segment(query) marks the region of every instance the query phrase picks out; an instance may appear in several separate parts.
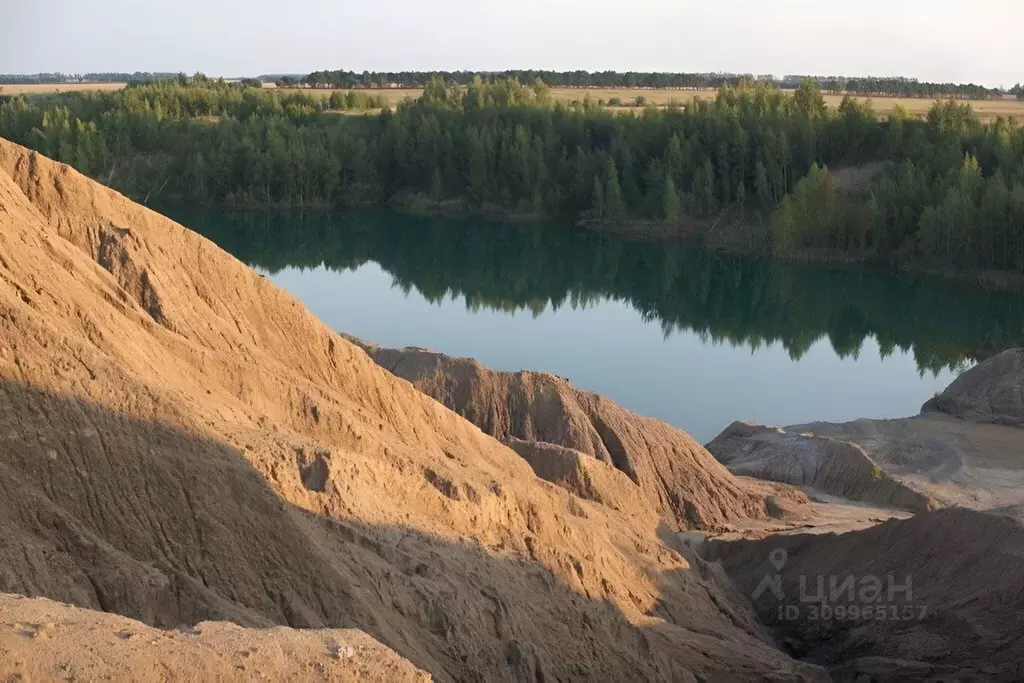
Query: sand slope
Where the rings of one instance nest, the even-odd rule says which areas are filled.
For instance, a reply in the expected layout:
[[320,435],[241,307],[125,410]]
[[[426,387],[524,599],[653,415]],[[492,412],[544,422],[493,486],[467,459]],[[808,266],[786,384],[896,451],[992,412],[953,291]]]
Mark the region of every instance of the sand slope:
[[[539,479],[522,458],[449,410],[378,367],[365,353],[326,328],[295,301],[206,240],[61,165],[0,140],[0,591],[48,597],[167,628],[226,619],[245,625],[360,629],[440,680],[538,680],[596,678],[605,680],[784,679],[820,673],[777,652],[729,581],[699,560],[687,561],[660,541],[661,516],[641,509],[625,515]],[[729,490],[722,498],[689,505],[732,510],[738,496]]]
[[[604,482],[604,489],[591,487],[594,500],[620,499],[638,495],[674,526],[683,529],[722,529],[733,523],[768,517],[763,496],[748,491],[697,442],[686,433],[663,422],[638,415],[597,394],[579,390],[560,377],[540,372],[496,372],[469,358],[458,358],[419,348],[389,349],[353,340],[361,343],[375,361],[396,375],[412,382],[416,388],[441,402],[501,441],[540,444],[546,453],[538,453],[537,446],[517,447],[540,476],[559,483],[581,478],[570,471],[574,470]],[[599,477],[593,459],[613,470]],[[580,494],[580,486],[570,482],[567,487]],[[639,491],[630,494],[630,481]]]
[[282,627],[257,630],[222,622],[204,622],[184,630],[158,630],[127,618],[38,599],[0,594],[0,680],[20,681],[75,680],[162,681],[249,681],[264,676],[267,680],[405,683],[430,681],[430,676],[358,630],[300,631]]

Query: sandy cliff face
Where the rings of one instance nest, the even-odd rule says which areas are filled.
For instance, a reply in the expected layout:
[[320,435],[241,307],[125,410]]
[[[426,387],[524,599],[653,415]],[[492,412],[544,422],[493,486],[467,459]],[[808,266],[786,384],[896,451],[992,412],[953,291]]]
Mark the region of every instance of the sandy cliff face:
[[511,444],[531,463],[538,475],[580,493],[577,475],[566,476],[569,470],[588,472],[603,469],[595,460],[613,471],[602,477],[604,486],[592,487],[594,500],[640,497],[675,527],[683,529],[722,529],[731,523],[767,517],[764,497],[750,492],[688,434],[665,423],[633,413],[602,396],[577,389],[560,377],[540,372],[497,372],[469,358],[458,358],[423,349],[388,349],[360,342],[376,362],[479,426],[483,431]]
[[[689,562],[659,541],[659,511],[617,511],[537,478],[524,459],[445,407],[381,369],[361,350],[326,328],[296,301],[199,236],[52,161],[0,140],[0,591],[47,597],[165,627],[228,619],[244,626],[359,628],[438,679],[476,680],[778,678],[818,674],[776,651],[724,576],[699,560]],[[729,484],[728,475],[672,442],[660,447],[681,457],[685,471],[632,468],[636,480],[681,477],[707,486],[674,489],[681,498],[661,503],[684,519],[705,522],[756,512],[750,499]],[[691,490],[708,497],[686,501]]]

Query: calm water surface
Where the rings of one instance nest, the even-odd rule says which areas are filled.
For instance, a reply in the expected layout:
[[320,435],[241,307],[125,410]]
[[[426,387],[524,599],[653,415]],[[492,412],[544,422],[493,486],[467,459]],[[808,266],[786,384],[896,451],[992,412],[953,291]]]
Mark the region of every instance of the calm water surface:
[[604,394],[633,410],[666,420],[706,442],[736,418],[781,425],[811,421],[911,415],[974,359],[1024,340],[1024,306],[1019,295],[989,292],[937,281],[860,269],[788,265],[636,243],[545,225],[523,227],[378,214],[228,213],[178,208],[166,210],[174,218],[207,236],[303,300],[314,313],[334,328],[386,346],[416,345],[476,359],[493,368],[543,370],[569,378],[577,386]]

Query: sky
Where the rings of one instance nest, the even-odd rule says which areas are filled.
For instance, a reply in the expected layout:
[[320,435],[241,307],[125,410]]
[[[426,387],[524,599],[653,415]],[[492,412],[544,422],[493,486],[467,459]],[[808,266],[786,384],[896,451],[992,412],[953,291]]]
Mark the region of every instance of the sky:
[[135,71],[203,72],[213,76],[237,77],[273,73],[306,73],[319,69],[380,70],[497,70],[517,68],[751,73],[837,75],[903,75],[931,81],[975,82],[989,86],[1010,86],[1024,79],[1024,0],[531,0],[386,0],[375,2],[347,0],[186,0],[151,2],[131,0],[0,0],[0,73]]

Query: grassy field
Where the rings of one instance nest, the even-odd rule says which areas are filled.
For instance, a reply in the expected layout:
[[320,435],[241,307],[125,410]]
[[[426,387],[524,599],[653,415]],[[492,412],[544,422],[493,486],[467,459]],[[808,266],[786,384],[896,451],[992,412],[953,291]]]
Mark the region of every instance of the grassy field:
[[[707,98],[714,97],[718,91],[712,90],[689,91],[677,90],[588,89],[566,88],[554,88],[554,98],[569,102],[583,99],[588,93],[593,100],[601,99],[608,100],[617,96],[626,104],[633,103],[638,95],[644,95],[650,104],[667,105],[673,100],[683,102],[698,95]],[[384,95],[392,106],[407,98],[418,98],[422,93],[422,89],[406,88],[395,88],[393,89],[367,89],[358,91],[370,95]],[[312,90],[298,88],[296,89],[289,88],[288,91],[296,91],[316,94],[328,97],[335,91],[330,89]]]
[[[1024,101],[1009,97],[1005,97],[1000,100],[969,100],[975,114],[983,121],[991,121],[1000,116],[1007,117],[1015,117],[1024,119]],[[912,114],[921,115],[926,115],[935,101],[929,99],[878,97],[871,100],[874,111],[881,115],[888,115],[897,105],[901,105]],[[838,107],[844,97],[840,95],[826,95],[825,100],[830,107]]]
[[[662,89],[655,90],[607,89],[584,89],[560,88],[554,90],[555,97],[569,101],[581,99],[588,93],[593,100],[602,99],[606,101],[617,96],[626,104],[635,102],[637,96],[643,96],[649,104],[666,105],[674,101],[682,103],[699,97],[705,99],[715,99],[718,90],[684,90]],[[998,100],[971,100],[970,103],[975,113],[983,120],[990,121],[999,116],[1024,117],[1024,101],[1009,97]],[[898,104],[904,107],[912,114],[925,115],[934,103],[932,99],[879,97],[871,99],[873,108],[879,115],[889,115]],[[843,99],[843,95],[825,95],[826,103],[833,108],[837,108]]]
[[[648,104],[664,106],[673,102],[684,103],[698,97],[712,100],[717,94],[716,90],[637,89],[570,88],[554,88],[553,93],[556,99],[566,101],[581,100],[588,95],[594,100],[609,100],[618,96],[625,105],[634,105],[637,96],[643,96]],[[124,83],[81,83],[77,84],[58,84],[0,85],[0,95],[21,94],[40,94],[81,90],[116,90],[124,87]],[[997,116],[1024,118],[1024,101],[1006,97],[1000,100],[970,100],[975,113],[984,121],[994,120]],[[925,115],[934,102],[928,99],[879,97],[872,99],[873,109],[883,116],[889,114],[896,105],[903,105],[911,114]],[[384,95],[392,108],[405,98],[417,98],[423,91],[419,89],[396,88],[359,91],[371,95]],[[288,89],[328,97],[334,90]],[[829,107],[837,107],[843,98],[839,95],[825,95]],[[271,83],[263,86],[273,88]],[[634,109],[628,106],[624,110]]]
[[63,92],[84,91],[111,91],[123,89],[125,83],[65,83],[43,84],[18,84],[12,85],[0,83],[0,95],[37,94],[47,94]]
[[[643,96],[648,104],[664,106],[673,102],[684,103],[696,98],[713,99],[717,94],[717,90],[633,89],[604,89],[554,88],[554,98],[565,101],[581,100],[588,95],[594,100],[609,100],[618,96],[626,106],[635,103],[637,96]],[[1024,101],[1008,97],[1000,100],[970,100],[973,110],[983,121],[990,121],[999,116],[1024,118]],[[929,99],[878,97],[871,100],[874,110],[881,115],[887,115],[898,105],[905,107],[911,114],[926,115],[934,101]],[[384,95],[392,106],[407,98],[417,98],[423,91],[419,89],[396,89],[372,89],[359,91],[374,95]],[[840,95],[825,95],[825,100],[830,107],[837,107],[844,98]],[[327,97],[334,91],[328,89],[317,90],[295,89],[304,92],[310,92]]]

